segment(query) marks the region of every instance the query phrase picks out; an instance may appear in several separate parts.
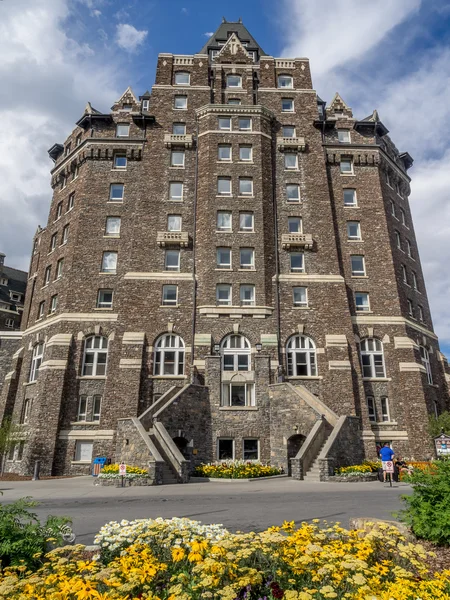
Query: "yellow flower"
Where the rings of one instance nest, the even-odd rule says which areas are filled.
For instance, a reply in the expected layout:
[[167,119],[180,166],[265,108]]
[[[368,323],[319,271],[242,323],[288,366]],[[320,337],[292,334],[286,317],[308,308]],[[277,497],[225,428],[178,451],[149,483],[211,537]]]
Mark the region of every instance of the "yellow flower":
[[182,548],[172,548],[172,559],[174,562],[178,562],[182,560],[185,556],[185,550]]

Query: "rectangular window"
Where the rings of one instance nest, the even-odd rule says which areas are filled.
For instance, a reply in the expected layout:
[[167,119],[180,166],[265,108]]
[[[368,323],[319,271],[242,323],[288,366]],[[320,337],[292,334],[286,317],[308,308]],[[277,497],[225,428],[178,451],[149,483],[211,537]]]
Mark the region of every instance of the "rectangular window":
[[69,224],[67,224],[63,229],[62,233],[62,237],[61,244],[63,245],[67,243],[68,242],[69,234]]
[[353,277],[364,276],[366,275],[365,265],[365,261],[364,256],[360,255],[351,255],[351,271]]
[[179,95],[174,97],[174,108],[178,110],[188,109],[187,108],[187,96]]
[[66,156],[70,153],[71,149],[71,143],[68,143],[65,148],[65,156]]
[[241,212],[239,216],[239,230],[241,231],[245,231],[250,232],[254,231],[254,214],[251,212]]
[[116,273],[117,267],[117,260],[118,256],[116,252],[105,251],[107,252],[103,252],[101,268],[101,273]]
[[115,183],[110,185],[110,191],[109,200],[112,201],[118,202],[122,202],[124,198],[124,184],[119,183]]
[[17,461],[21,461],[23,458],[24,449],[25,445],[25,441],[24,440],[20,440],[17,446],[17,454],[16,459]]
[[170,182],[169,187],[169,199],[172,200],[177,201],[181,201],[183,198],[183,183],[181,182]]
[[165,271],[180,271],[180,250],[165,250]]
[[368,395],[367,399],[368,417],[370,422],[375,422],[377,421],[376,410],[376,406],[374,397]]
[[243,117],[242,117],[238,119],[238,127],[240,131],[251,131],[252,127],[252,122],[251,118]]
[[241,104],[241,100],[237,98],[229,98],[227,102],[227,104],[232,105],[239,105]]
[[344,202],[344,206],[348,207],[353,206],[357,206],[357,202],[356,191],[355,189],[349,189],[349,188],[343,190]]
[[62,277],[63,272],[64,258],[62,258],[57,261],[56,274],[56,278],[54,279],[58,279]]
[[304,307],[308,307],[307,288],[305,287],[293,287],[293,305],[295,306]]
[[57,241],[57,233],[56,233],[51,236],[50,247],[50,252],[51,252],[55,249]]
[[173,123],[172,128],[172,134],[175,135],[185,135],[186,133],[186,125],[185,123],[177,122],[178,123]]
[[114,156],[114,168],[117,169],[126,169],[127,165],[127,159],[126,154],[118,153],[117,152]]
[[341,143],[351,143],[350,132],[349,130],[338,130],[338,141]]
[[75,461],[80,462],[90,463],[92,461],[93,451],[93,441],[85,441],[77,440],[76,443],[74,459]]
[[222,269],[231,269],[231,249],[229,248],[222,247],[217,249],[217,268]]
[[409,316],[414,317],[414,309],[413,302],[409,299],[407,299],[408,313]]
[[402,209],[400,209],[401,220],[402,224],[406,226],[406,215],[404,210]]
[[7,460],[11,461],[14,460],[15,450],[17,444],[11,444],[11,445],[8,452],[7,459]]
[[87,396],[83,395],[79,398],[78,412],[77,415],[77,421],[85,422],[87,419],[87,406],[88,400]]
[[241,178],[243,177],[239,178],[239,195],[253,196],[253,179],[251,178]]
[[304,253],[302,252],[291,252],[290,255],[290,271],[293,272],[304,272]]
[[295,126],[285,125],[283,126],[282,127],[282,136],[288,138],[294,138],[295,136]]
[[113,298],[113,290],[109,289],[101,289],[98,291],[97,304],[97,308],[108,308],[108,309],[112,308]]
[[116,137],[129,137],[129,131],[130,125],[126,123],[118,123],[116,127]]
[[58,307],[58,297],[57,295],[53,295],[51,298],[50,314],[51,313],[57,312],[56,311]]
[[227,144],[225,145],[219,145],[218,148],[218,160],[221,161],[226,161],[230,162],[232,158],[232,152],[231,145]]
[[354,174],[353,169],[353,163],[351,159],[341,159],[340,166],[340,173],[343,174],[348,174],[352,175]]
[[[222,387],[222,398],[221,400],[222,406],[255,406],[254,388],[254,384],[236,383],[224,384]],[[239,370],[248,370],[248,356],[242,355],[244,368]],[[224,358],[229,357],[233,360],[233,357],[225,354]],[[232,368],[227,370],[235,370],[232,364]]]
[[242,79],[241,75],[229,74],[226,79],[228,89],[229,88],[241,88],[242,86]]
[[106,221],[105,230],[105,235],[110,236],[119,237],[120,235],[121,223],[121,217],[107,217]]
[[250,248],[240,248],[240,269],[253,270],[254,268],[254,249]]
[[131,112],[133,107],[134,106],[130,103],[124,103],[123,102],[121,111]]
[[171,166],[174,167],[184,167],[185,163],[185,153],[184,151],[180,151],[176,150],[178,151],[172,151],[171,154]]
[[288,153],[288,152],[284,154],[284,163],[285,169],[297,170],[298,168],[298,155],[294,153]]
[[230,460],[234,459],[234,439],[217,439],[217,460]]
[[395,233],[396,247],[401,250],[402,249],[401,236],[399,232],[397,231],[395,231]]
[[39,303],[38,316],[39,319],[43,317],[45,312],[45,301],[42,301]]
[[424,322],[424,316],[423,309],[419,304],[418,309],[418,316],[420,321],[423,322]]
[[242,284],[240,287],[240,302],[242,306],[255,306],[255,286],[253,285]]
[[47,266],[45,270],[44,277],[44,286],[48,284],[49,284],[51,277],[51,266]]
[[164,285],[162,292],[162,306],[177,306],[177,301],[178,285]]
[[81,144],[82,140],[82,134],[79,134],[76,138],[76,146],[79,146]]
[[355,297],[356,311],[359,312],[365,312],[370,311],[369,294],[364,292],[355,292]]
[[143,99],[142,102],[142,112],[148,112],[149,108],[149,99]]
[[94,395],[93,397],[92,412],[92,421],[95,422],[100,422],[101,404],[102,397],[99,395]]
[[23,424],[27,424],[29,420],[31,410],[31,406],[32,400],[30,399],[25,399],[24,402],[20,418],[20,423]]
[[281,102],[282,106],[282,112],[294,112],[294,100],[285,98],[283,98]]
[[186,72],[179,72],[175,73],[175,85],[190,85],[190,74]]
[[290,202],[296,202],[296,203],[300,202],[300,188],[298,184],[286,184],[286,193],[287,201]]
[[217,230],[221,231],[232,232],[232,213],[227,211],[217,211]]
[[411,244],[409,240],[407,240],[406,243],[407,251],[407,255],[411,258],[413,258],[412,253],[412,248]]
[[251,162],[252,160],[252,146],[248,145],[240,145],[239,148],[239,160],[245,162]]
[[59,202],[57,206],[56,212],[56,216],[55,220],[59,219],[61,217],[62,213],[62,202]]
[[401,265],[402,274],[402,278],[404,283],[408,284],[408,279],[407,270],[405,266],[403,265]]
[[278,78],[278,88],[293,88],[293,80],[292,76],[284,75],[279,75]]
[[348,221],[347,224],[347,236],[348,240],[355,240],[360,241],[361,239],[361,233],[360,222],[358,221]]
[[74,205],[75,194],[74,192],[70,194],[68,199],[67,212],[68,212],[73,209]]
[[14,319],[9,319],[8,317],[5,322],[5,326],[8,328],[14,328]]
[[167,228],[168,232],[178,232],[182,230],[182,217],[179,215],[168,215]]
[[289,233],[302,233],[302,221],[301,217],[289,217],[288,220],[288,229]]
[[78,177],[79,173],[79,165],[76,165],[73,170],[72,173],[72,181],[76,179]]
[[259,439],[243,439],[243,460],[247,461],[258,460],[259,458]]
[[218,284],[216,287],[216,299],[217,305],[222,306],[227,306],[232,304],[232,288],[230,284]]
[[227,177],[218,177],[217,184],[217,191],[218,195],[223,195],[230,196],[232,192],[231,183],[231,178]]
[[229,117],[220,117],[218,120],[218,124],[219,130],[223,130],[230,131],[231,129],[231,118]]
[[385,422],[389,422],[390,420],[390,415],[388,398],[386,397],[381,397],[381,405],[382,421]]
[[395,217],[396,217],[396,208],[395,204],[391,199],[390,203],[391,211],[391,215]]
[[386,181],[388,186],[392,188],[393,187],[392,185],[390,176],[388,172],[386,172]]

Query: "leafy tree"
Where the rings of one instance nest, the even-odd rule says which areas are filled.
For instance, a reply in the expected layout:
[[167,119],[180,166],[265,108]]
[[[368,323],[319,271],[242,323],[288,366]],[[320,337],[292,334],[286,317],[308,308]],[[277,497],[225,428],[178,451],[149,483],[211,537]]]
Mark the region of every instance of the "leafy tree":
[[2,476],[4,472],[4,469],[7,457],[8,454],[17,441],[17,435],[20,430],[20,426],[13,422],[10,417],[6,417],[0,427],[0,476]]
[[446,411],[442,413],[437,417],[431,416],[429,422],[429,432],[432,437],[436,437],[440,435],[443,429],[445,434],[450,435],[450,411]]
[[421,470],[417,469],[406,479],[412,484],[413,490],[412,495],[401,497],[406,504],[406,509],[400,512],[400,519],[408,525],[417,537],[434,542],[440,545],[450,546],[450,460],[444,459],[433,462],[427,469]]
[[41,564],[45,552],[49,550],[49,543],[56,545],[65,543],[74,539],[71,528],[71,519],[64,517],[49,516],[44,524],[40,522],[36,514],[28,510],[38,504],[28,497],[20,499],[13,503],[0,505],[0,560],[2,568],[11,565],[18,565],[23,564],[29,568],[38,568]]

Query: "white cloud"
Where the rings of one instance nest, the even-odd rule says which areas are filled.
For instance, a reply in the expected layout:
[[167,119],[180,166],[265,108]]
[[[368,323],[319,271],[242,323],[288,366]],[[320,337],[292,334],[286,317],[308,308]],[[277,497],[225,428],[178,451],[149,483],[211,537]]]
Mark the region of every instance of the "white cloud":
[[92,10],[90,14],[92,15],[90,16],[96,17],[97,17],[97,18],[101,16],[101,14],[102,14],[100,10],[96,9],[94,10]]
[[81,46],[68,37],[64,29],[64,21],[69,16],[70,0],[21,0],[21,3],[1,2],[0,39],[0,121],[6,124],[0,137],[0,180],[2,184],[0,195],[0,250],[7,254],[6,263],[19,268],[28,268],[32,239],[38,223],[45,227],[52,193],[49,174],[52,164],[47,155],[47,149],[56,142],[62,142],[74,127],[88,99],[101,109],[111,106],[111,98],[117,97],[119,91],[113,87],[115,72],[93,55],[93,50],[87,45]]
[[[401,151],[409,151],[415,159],[415,166],[408,172],[412,179],[410,202],[435,328],[445,346],[450,346],[450,323],[448,317],[448,298],[450,294],[450,194],[450,141],[445,134],[445,124],[450,121],[450,49],[441,45],[425,51],[420,45],[415,54],[414,37],[422,34],[419,8],[424,11],[429,4],[421,6],[420,0],[377,1],[368,3],[353,0],[313,3],[306,0],[285,0],[282,27],[285,41],[284,56],[304,56],[309,57],[314,84],[319,94],[329,103],[336,90],[352,106],[355,116],[363,118],[377,108],[381,118],[390,131],[390,136]],[[413,27],[402,27],[409,18]]]
[[205,32],[203,35],[209,38],[215,33],[213,32]]
[[117,32],[117,42],[120,47],[130,52],[135,52],[140,44],[142,44],[148,34],[148,30],[138,30],[133,26],[128,24],[121,23],[117,25],[116,34]]
[[186,7],[182,7],[184,8],[181,8],[181,13],[184,14],[188,14],[188,9]]

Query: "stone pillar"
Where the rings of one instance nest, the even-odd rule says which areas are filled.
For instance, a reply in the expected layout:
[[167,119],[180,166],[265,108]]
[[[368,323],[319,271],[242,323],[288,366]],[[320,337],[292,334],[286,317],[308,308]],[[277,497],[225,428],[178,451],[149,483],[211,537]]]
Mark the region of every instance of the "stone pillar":
[[220,406],[220,395],[221,373],[221,359],[220,355],[208,355],[205,360],[205,384],[209,389],[209,396],[211,404],[212,405]]
[[10,367],[11,370],[6,374],[0,390],[0,425],[4,418],[12,414],[16,397],[22,364],[23,348],[19,348],[13,355]]
[[115,427],[115,421],[120,418],[127,417],[137,417],[142,412],[140,404],[140,398],[143,362],[143,357],[145,337],[144,332],[124,332],[122,339],[122,345],[119,363],[120,377],[114,380],[114,387],[108,387],[108,380],[106,385],[108,390],[108,396],[117,399],[111,404],[117,407],[120,412],[110,416],[113,418],[110,426]]

